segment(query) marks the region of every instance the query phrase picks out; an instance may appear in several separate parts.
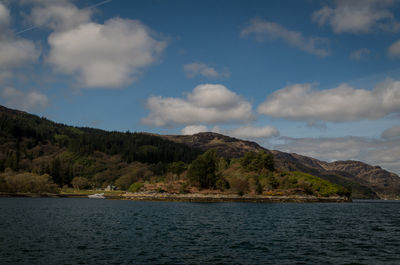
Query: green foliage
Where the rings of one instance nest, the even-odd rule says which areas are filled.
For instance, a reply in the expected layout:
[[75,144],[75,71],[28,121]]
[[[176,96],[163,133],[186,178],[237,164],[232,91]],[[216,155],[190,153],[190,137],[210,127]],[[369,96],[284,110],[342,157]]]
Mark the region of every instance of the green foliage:
[[218,178],[215,185],[216,188],[222,191],[227,190],[230,188],[230,184],[229,183],[225,178],[221,176],[221,177]]
[[11,171],[7,171],[7,172],[0,174],[0,191],[9,192],[41,193],[47,192],[52,193],[58,193],[59,191],[57,187],[53,182],[50,176],[46,174],[44,175],[39,175],[32,173],[26,172],[22,173],[18,173]]
[[287,177],[289,185],[302,188],[309,194],[317,195],[325,197],[337,195],[342,196],[350,196],[351,192],[345,188],[341,186],[332,183],[326,180],[301,172],[287,172],[285,177]]
[[0,173],[7,168],[17,171],[25,171],[51,175],[54,180],[59,186],[70,185],[73,177],[83,177],[93,182],[95,186],[101,186],[112,183],[126,173],[125,169],[133,162],[140,162],[155,165],[152,169],[155,174],[162,175],[166,173],[166,165],[175,162],[189,163],[202,153],[200,150],[166,140],[160,137],[144,133],[131,133],[111,132],[88,128],[79,128],[55,123],[43,118],[25,113],[8,109],[0,106]]
[[164,175],[166,173],[167,169],[166,170],[167,166],[165,163],[164,163],[160,161],[156,164],[151,165],[150,170],[153,171],[154,175],[159,175],[157,176]]
[[179,193],[182,194],[188,193],[188,183],[184,182],[182,183],[181,184],[181,185],[179,189]]
[[266,183],[268,188],[271,189],[277,189],[279,185],[279,183],[277,179],[273,174],[269,174],[266,178],[267,182]]
[[73,178],[73,179],[71,183],[74,188],[79,190],[82,189],[88,188],[89,184],[88,180],[86,178],[80,177],[77,177]]
[[130,192],[136,193],[136,192],[140,191],[141,188],[144,187],[144,184],[140,182],[136,182],[132,184],[131,184],[128,190]]
[[[200,188],[217,188],[222,191],[231,189],[240,194],[276,190],[294,190],[319,196],[343,195],[349,197],[350,191],[316,177],[298,172],[285,172],[281,174],[274,171],[274,160],[272,155],[265,152],[247,153],[241,158],[228,161],[220,157],[212,150],[205,152],[166,140],[160,137],[144,133],[112,132],[88,128],[79,128],[55,123],[43,118],[21,112],[10,110],[0,106],[0,190],[16,191],[39,190],[52,190],[56,188],[52,181],[61,187],[71,185],[80,189],[89,186],[97,188],[113,184],[124,190],[130,189],[133,184],[150,180],[169,181],[172,187],[176,179],[182,179],[185,171],[190,183]],[[344,182],[345,186],[355,189],[360,188]],[[187,190],[186,184],[182,184],[181,192]],[[31,173],[9,173],[14,172],[33,172]]]
[[226,158],[220,157],[218,163],[218,172],[222,172],[228,168],[229,166],[228,162],[224,159]]
[[217,179],[217,163],[218,159],[215,150],[211,149],[203,154],[198,156],[192,163],[189,168],[187,176],[191,180],[193,184],[197,185],[200,188],[211,188],[215,187]]
[[187,165],[183,162],[182,161],[178,161],[176,162],[175,162],[168,164],[167,171],[177,175],[179,176],[180,175],[187,169]]
[[255,153],[249,152],[244,155],[240,160],[240,163],[243,168],[249,171],[260,172],[264,169],[270,171],[274,171],[274,163],[273,156],[272,154],[268,154],[263,151],[258,152],[260,153]]
[[67,135],[59,134],[55,134],[54,137],[55,141],[61,145],[62,146],[67,146],[69,142],[69,137]]
[[269,192],[279,192],[285,194],[307,194],[317,196],[349,196],[352,194],[349,190],[325,180],[311,175],[300,172],[283,172],[271,171],[272,167],[273,158],[267,154],[263,153],[256,154],[254,153],[247,153],[245,156],[231,163],[231,164],[221,175],[228,180],[230,184],[231,190],[239,194],[251,193],[256,194],[260,194],[264,191]]
[[256,194],[261,194],[263,190],[263,187],[260,182],[258,178],[256,178],[258,177],[248,178],[249,190],[252,192]]
[[131,185],[132,184],[139,181],[140,180],[149,180],[152,175],[153,177],[153,173],[148,168],[145,164],[138,163],[131,167],[130,166],[129,170],[115,181],[115,185],[122,190],[128,190]]

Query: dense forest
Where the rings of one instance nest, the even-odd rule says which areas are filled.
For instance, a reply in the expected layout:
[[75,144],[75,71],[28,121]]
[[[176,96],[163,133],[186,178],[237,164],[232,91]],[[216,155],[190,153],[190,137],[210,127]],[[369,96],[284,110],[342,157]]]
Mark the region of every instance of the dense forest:
[[243,157],[235,159],[226,159],[217,155],[214,150],[202,151],[183,144],[176,143],[148,133],[112,132],[96,129],[69,126],[55,123],[44,118],[18,111],[11,110],[0,106],[0,191],[15,192],[56,192],[62,188],[71,187],[78,189],[96,189],[111,186],[132,192],[143,191],[168,192],[176,193],[197,192],[203,190],[213,190],[221,192],[234,192],[242,195],[247,193],[258,194],[304,194],[320,196],[342,195],[349,196],[350,192],[342,187],[316,177],[299,172],[282,172],[275,169],[273,156],[264,152],[254,153],[246,153]]
[[91,180],[96,178],[98,183],[93,185],[109,184],[130,169],[132,162],[151,164],[151,169],[156,174],[164,174],[169,163],[180,161],[188,164],[197,157],[203,151],[169,141],[156,136],[144,133],[118,132],[109,132],[97,129],[73,127],[55,123],[43,118],[21,112],[11,110],[1,107],[0,112],[0,173],[8,168],[14,171],[25,171],[40,174],[49,174],[57,185],[70,185],[73,177],[83,177]]

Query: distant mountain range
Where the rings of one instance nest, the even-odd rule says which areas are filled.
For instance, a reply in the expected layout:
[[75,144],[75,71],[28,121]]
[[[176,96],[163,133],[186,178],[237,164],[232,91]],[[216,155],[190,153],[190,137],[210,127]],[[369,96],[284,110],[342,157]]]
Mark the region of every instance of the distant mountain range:
[[202,150],[215,149],[218,155],[231,159],[242,157],[245,153],[263,151],[273,154],[276,168],[283,171],[301,171],[324,179],[352,190],[352,198],[400,198],[400,177],[377,166],[373,166],[357,161],[338,161],[329,163],[297,154],[265,149],[254,142],[242,140],[219,134],[207,132],[190,135],[160,135],[148,133],[135,133],[109,132],[97,129],[76,127],[55,123],[46,119],[20,111],[0,106],[0,172],[7,168],[52,175],[55,182],[61,186],[70,184],[73,177],[80,176],[106,184],[110,183],[132,171],[132,167],[141,168],[139,164],[132,165],[132,161],[150,164],[153,172],[163,172],[168,164],[175,161],[191,162]]
[[236,158],[240,157],[247,152],[258,152],[262,150],[273,154],[276,167],[282,170],[295,171],[300,171],[314,175],[351,189],[353,194],[353,198],[398,198],[400,195],[400,177],[393,173],[387,171],[378,166],[372,166],[362,162],[356,161],[338,161],[330,163],[313,158],[293,153],[287,153],[276,150],[269,150],[262,147],[254,142],[242,140],[223,135],[216,133],[207,132],[191,135],[161,135],[159,136],[169,140],[205,150],[210,149],[216,149],[218,154],[227,158]]

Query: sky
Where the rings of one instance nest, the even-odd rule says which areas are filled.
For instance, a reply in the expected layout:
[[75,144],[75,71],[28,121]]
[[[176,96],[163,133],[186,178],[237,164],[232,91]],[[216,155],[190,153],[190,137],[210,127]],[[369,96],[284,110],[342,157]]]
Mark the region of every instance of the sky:
[[12,108],[26,111],[68,125],[100,128],[108,130],[170,134],[191,134],[207,130],[254,141],[267,148],[311,156],[325,161],[348,160],[359,160],[400,174],[400,1],[389,0],[285,1],[204,0],[200,1],[148,0],[144,1],[102,0],[0,0],[0,104]]

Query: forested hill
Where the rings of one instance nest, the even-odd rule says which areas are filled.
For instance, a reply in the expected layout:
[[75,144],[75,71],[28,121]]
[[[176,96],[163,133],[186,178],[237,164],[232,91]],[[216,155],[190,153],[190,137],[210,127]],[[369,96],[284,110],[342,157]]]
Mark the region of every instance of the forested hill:
[[341,196],[349,197],[351,193],[348,189],[311,175],[300,172],[283,172],[275,169],[273,155],[262,151],[246,150],[242,157],[227,159],[218,155],[215,149],[206,151],[181,143],[174,142],[156,135],[144,133],[132,133],[110,132],[96,129],[75,127],[55,123],[44,118],[18,111],[0,107],[0,192],[17,193],[37,193],[46,192],[55,193],[73,188],[75,190],[104,188],[110,185],[124,191],[136,192],[141,191],[153,193],[181,193],[207,191],[224,193],[278,195],[303,195],[321,197]]
[[17,171],[25,171],[51,175],[56,183],[60,185],[70,184],[71,180],[77,176],[90,179],[94,177],[100,182],[111,183],[127,171],[130,163],[135,161],[154,165],[153,171],[162,173],[168,163],[179,161],[187,163],[195,159],[202,151],[183,144],[176,143],[159,137],[144,133],[132,133],[110,132],[97,129],[67,126],[67,125],[55,123],[46,119],[17,110],[13,110],[0,106],[0,172],[8,168]]
[[354,198],[400,198],[400,177],[377,166],[373,166],[357,161],[338,161],[329,163],[305,156],[292,153],[287,153],[276,150],[268,150],[253,142],[246,141],[230,137],[216,133],[205,132],[192,135],[166,135],[161,137],[180,143],[184,143],[189,146],[199,148],[205,150],[214,149],[222,156],[229,158],[241,157],[247,152],[258,152],[262,151],[273,154],[276,168],[283,171],[301,171],[321,178],[345,187],[352,190]]
[[[287,192],[291,189],[319,193],[310,176],[316,176],[318,185],[325,183],[321,179],[352,190],[354,198],[398,198],[400,193],[400,177],[377,167],[373,167],[357,161],[343,161],[328,163],[304,156],[265,149],[253,142],[245,141],[214,133],[201,133],[189,136],[165,136],[146,133],[112,132],[92,128],[68,126],[17,110],[13,110],[0,106],[0,189],[12,189],[18,185],[11,182],[19,180],[14,175],[23,172],[41,176],[49,176],[59,187],[74,186],[73,181],[82,182],[80,186],[96,188],[114,185],[121,189],[125,190],[135,183],[155,183],[163,180],[166,184],[179,180],[187,181],[192,186],[193,180],[185,177],[194,168],[191,162],[206,160],[211,157],[214,164],[213,175],[219,184],[212,182],[211,188],[218,186],[225,187],[238,185],[244,187],[255,185],[253,191],[269,192],[274,189]],[[249,172],[245,165],[249,159],[258,165],[260,160],[255,153],[267,161],[273,160],[275,170],[270,169],[263,173],[254,166]],[[21,176],[23,185],[32,188],[33,184],[27,184],[33,176]],[[217,154],[203,157],[199,155],[211,149]],[[311,174],[307,177],[290,172],[301,172]],[[206,172],[202,172],[202,177],[210,175]],[[4,180],[9,182],[5,188]],[[330,186],[334,190],[338,187]],[[238,180],[243,182],[238,184]]]

